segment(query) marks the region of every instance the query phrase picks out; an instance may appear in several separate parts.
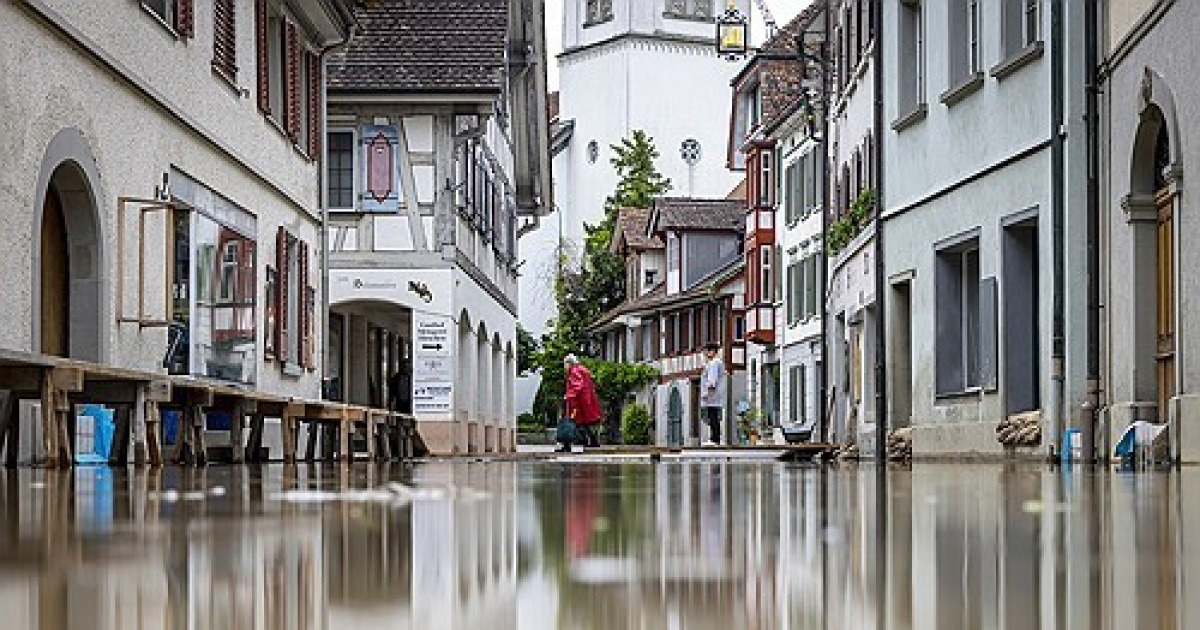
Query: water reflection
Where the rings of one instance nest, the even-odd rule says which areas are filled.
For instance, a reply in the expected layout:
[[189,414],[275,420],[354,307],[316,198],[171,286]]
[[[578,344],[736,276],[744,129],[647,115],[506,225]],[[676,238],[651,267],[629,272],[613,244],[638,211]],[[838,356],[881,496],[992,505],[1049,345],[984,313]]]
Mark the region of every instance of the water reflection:
[[[1183,491],[1199,474],[1087,474],[1025,466],[924,465],[881,473],[868,465],[822,468],[766,463],[703,462],[646,464],[457,462],[406,467],[338,466],[239,468],[132,473],[95,469],[9,472],[0,479],[0,602],[5,628],[500,628],[939,628],[1195,628],[1200,620],[1186,588],[1200,576],[1193,532],[1200,523],[1200,496]],[[330,502],[280,500],[313,491],[340,493],[367,488],[381,491]]]

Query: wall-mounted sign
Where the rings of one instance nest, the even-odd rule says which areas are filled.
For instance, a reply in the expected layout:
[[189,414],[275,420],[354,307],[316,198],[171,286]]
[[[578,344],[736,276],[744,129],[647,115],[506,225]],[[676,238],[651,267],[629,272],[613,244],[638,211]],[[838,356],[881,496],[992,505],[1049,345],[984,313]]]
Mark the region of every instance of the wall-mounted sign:
[[413,406],[414,414],[449,414],[453,407],[453,377],[454,373],[453,350],[451,338],[452,322],[449,318],[430,315],[425,315],[414,318]]

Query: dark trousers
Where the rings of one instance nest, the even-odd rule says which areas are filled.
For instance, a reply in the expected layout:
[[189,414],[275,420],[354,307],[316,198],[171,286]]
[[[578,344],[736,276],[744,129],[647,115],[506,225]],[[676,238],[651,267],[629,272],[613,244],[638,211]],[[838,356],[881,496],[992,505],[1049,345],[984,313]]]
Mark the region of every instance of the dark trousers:
[[578,442],[572,441],[563,443],[563,450],[569,450],[573,444],[578,443],[585,447],[599,447],[599,442],[598,435],[594,425],[577,425],[577,431],[579,438]]
[[721,408],[717,407],[703,407],[705,423],[710,427],[710,440],[715,443],[721,444]]

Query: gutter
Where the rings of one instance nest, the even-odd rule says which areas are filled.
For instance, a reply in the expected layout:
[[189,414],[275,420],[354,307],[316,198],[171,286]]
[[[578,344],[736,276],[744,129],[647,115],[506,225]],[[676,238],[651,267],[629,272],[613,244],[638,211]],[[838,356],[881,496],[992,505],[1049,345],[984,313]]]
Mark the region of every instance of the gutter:
[[830,127],[829,123],[830,105],[829,91],[830,87],[829,66],[831,61],[828,54],[831,27],[830,4],[829,0],[823,0],[823,42],[821,48],[821,87],[820,91],[822,128],[819,152],[822,199],[821,216],[820,292],[821,298],[821,343],[820,354],[822,370],[818,392],[818,421],[820,425],[819,434],[821,443],[828,443],[828,374],[830,367],[827,355],[829,345],[828,300],[829,257],[826,244],[829,225],[830,197],[829,174],[829,143]]
[[875,28],[872,59],[874,80],[873,95],[875,142],[873,159],[874,164],[876,205],[875,212],[875,261],[875,366],[876,396],[876,459],[881,473],[885,468],[883,464],[887,458],[887,437],[888,427],[886,349],[885,301],[887,284],[884,263],[884,188],[883,149],[886,139],[883,110],[884,106],[883,58],[882,51],[883,35],[882,2],[871,2],[871,9]]
[[1051,376],[1051,393],[1050,410],[1052,435],[1047,454],[1052,461],[1061,453],[1063,432],[1065,424],[1065,353],[1064,244],[1065,166],[1063,84],[1064,71],[1063,0],[1050,0],[1051,18],[1050,43],[1051,62],[1050,84],[1051,127],[1052,243],[1052,305]]
[[348,45],[360,27],[351,15],[350,25],[341,41],[322,48],[318,54],[318,60],[322,73],[322,93],[321,119],[319,127],[321,152],[318,174],[318,189],[320,197],[320,224],[318,232],[320,240],[321,268],[321,302],[323,306],[321,314],[322,328],[321,332],[322,346],[321,371],[321,398],[326,399],[326,387],[330,377],[330,346],[328,340],[330,317],[330,258],[328,229],[329,221],[327,163],[328,165],[328,130],[329,92],[327,62],[329,54]]
[[1081,443],[1084,462],[1092,463],[1097,460],[1096,446],[1096,430],[1099,411],[1101,407],[1100,384],[1101,371],[1100,360],[1100,247],[1099,230],[1100,214],[1099,191],[1099,124],[1098,109],[1099,87],[1098,46],[1098,11],[1097,0],[1084,0],[1085,40],[1084,50],[1085,80],[1085,117],[1087,148],[1086,234],[1087,260],[1087,315],[1086,328],[1087,346],[1086,369],[1086,398],[1083,405]]

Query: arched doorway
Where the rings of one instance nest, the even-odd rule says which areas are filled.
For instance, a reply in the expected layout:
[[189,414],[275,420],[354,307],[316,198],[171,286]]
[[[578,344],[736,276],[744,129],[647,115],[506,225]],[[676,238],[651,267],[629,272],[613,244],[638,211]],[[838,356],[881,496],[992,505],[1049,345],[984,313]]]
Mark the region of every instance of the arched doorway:
[[1154,400],[1159,423],[1168,421],[1169,402],[1178,392],[1178,346],[1176,331],[1178,318],[1177,209],[1179,194],[1179,168],[1173,145],[1171,116],[1156,104],[1151,102],[1144,107],[1134,141],[1127,212],[1134,230],[1136,303],[1135,348],[1135,394],[1138,400]]
[[34,337],[33,349],[44,354],[100,362],[102,327],[102,248],[98,214],[90,178],[84,166],[74,159],[51,161],[56,151],[50,150],[44,168],[35,228],[34,269],[35,276]]

